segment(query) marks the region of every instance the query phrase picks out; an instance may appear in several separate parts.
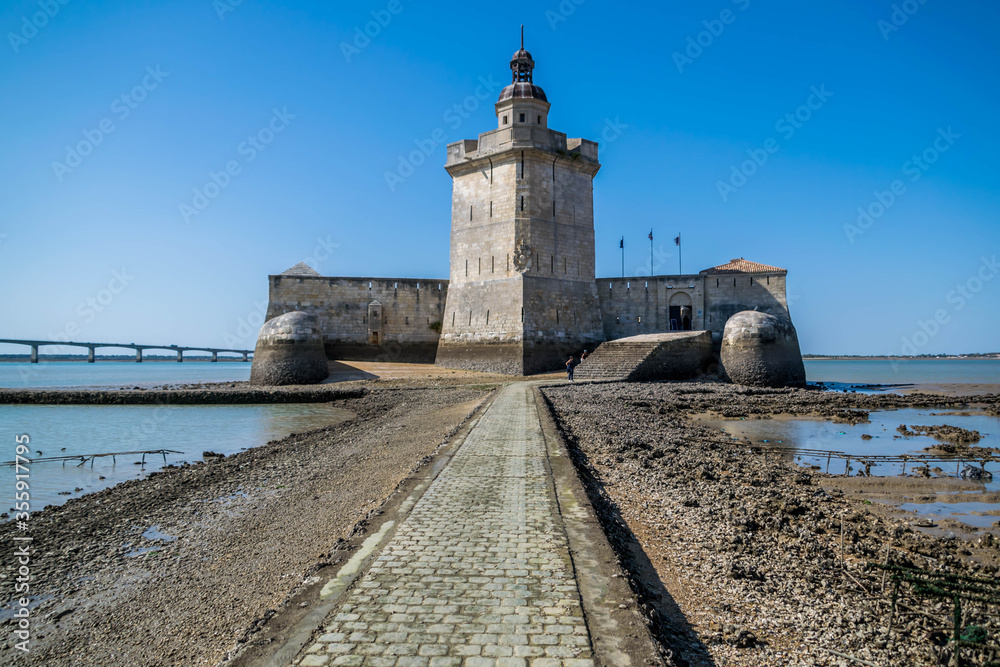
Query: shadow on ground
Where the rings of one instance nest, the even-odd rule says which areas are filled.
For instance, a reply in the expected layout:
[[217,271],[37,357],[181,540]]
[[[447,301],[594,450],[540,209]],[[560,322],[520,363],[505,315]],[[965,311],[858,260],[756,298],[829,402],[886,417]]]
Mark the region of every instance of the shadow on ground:
[[366,380],[378,379],[379,376],[337,361],[328,361],[329,377],[322,383],[333,383],[349,381]]
[[716,663],[705,645],[694,630],[658,575],[655,567],[624,519],[615,503],[606,491],[603,482],[594,473],[587,456],[578,448],[574,438],[549,405],[550,409],[562,435],[594,509],[601,523],[608,540],[629,576],[629,584],[650,620],[652,634],[669,652],[674,663],[680,667],[715,667]]

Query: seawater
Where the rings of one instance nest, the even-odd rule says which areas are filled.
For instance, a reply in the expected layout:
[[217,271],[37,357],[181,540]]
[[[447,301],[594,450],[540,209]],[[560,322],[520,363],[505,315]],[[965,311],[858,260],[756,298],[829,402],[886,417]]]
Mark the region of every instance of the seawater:
[[36,364],[13,362],[0,362],[0,387],[8,388],[129,387],[136,386],[147,387],[168,384],[240,381],[248,381],[251,364],[242,362],[220,362],[186,361],[182,363],[161,361],[140,363],[121,361],[99,361],[92,364],[84,362],[48,362],[43,360]]
[[[14,461],[15,455],[15,436],[25,434],[30,437],[29,476],[31,507],[37,511],[48,505],[60,505],[70,498],[106,488],[127,480],[141,478],[165,465],[202,460],[202,452],[209,451],[229,455],[288,435],[339,423],[354,416],[351,412],[326,404],[282,404],[278,405],[144,406],[0,405],[0,462]],[[80,461],[54,462],[34,462],[40,458],[157,449],[176,450],[175,454],[145,456],[146,466],[141,466],[142,455],[98,458],[79,467]],[[0,469],[0,488],[8,489],[12,505],[16,471],[9,465]],[[6,503],[0,506],[0,511],[11,511]]]
[[[942,442],[930,436],[901,436],[897,430],[899,425],[937,425],[946,424],[980,432],[982,438],[976,445],[984,447],[1000,447],[1000,417],[973,412],[969,415],[945,414],[954,410],[905,408],[896,410],[876,411],[869,414],[870,423],[851,425],[810,418],[777,418],[765,420],[739,420],[715,418],[699,419],[700,424],[727,432],[733,438],[748,438],[752,443],[763,446],[789,447],[798,450],[824,450],[841,452],[861,458],[867,455],[927,454],[924,449]],[[950,517],[978,527],[987,527],[1000,519],[997,515],[979,516],[968,512],[1000,509],[1000,505],[984,503],[969,504],[911,503],[902,508],[918,512]],[[835,458],[828,462],[827,457],[800,451],[790,454],[798,465],[816,465],[832,474],[847,473],[847,461]],[[993,474],[993,481],[980,485],[981,490],[993,493],[1000,492],[1000,462],[988,462],[984,468]],[[903,472],[901,463],[882,463],[870,469],[873,476],[894,476]],[[930,468],[940,467],[944,475],[954,476],[966,464],[935,462]],[[856,460],[851,463],[850,474],[855,474],[864,467]],[[920,463],[907,462],[907,474]],[[863,439],[862,435],[872,435],[870,440]]]
[[1000,360],[917,359],[895,360],[876,360],[806,359],[805,364],[807,380],[811,382],[831,382],[852,384],[1000,384]]
[[[42,362],[38,364],[0,362],[0,387],[13,388],[150,386],[185,383],[243,381],[249,379],[250,363],[189,361],[181,363],[161,361],[137,363],[124,361],[87,363],[83,362]],[[1000,360],[939,360],[923,359],[888,361],[884,360],[818,360],[806,359],[805,366],[808,380],[814,382],[833,382],[851,384],[881,384],[1000,383]]]

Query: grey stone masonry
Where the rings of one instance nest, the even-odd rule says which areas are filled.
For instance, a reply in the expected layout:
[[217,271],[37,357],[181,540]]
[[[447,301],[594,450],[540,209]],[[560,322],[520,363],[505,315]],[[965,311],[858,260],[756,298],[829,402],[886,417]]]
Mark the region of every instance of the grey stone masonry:
[[354,278],[321,276],[304,265],[297,265],[281,274],[269,276],[268,320],[293,311],[303,311],[318,318],[328,359],[347,360],[434,361],[449,281],[436,279]]
[[543,435],[530,387],[517,382],[503,390],[364,575],[327,620],[323,631],[292,663],[306,667],[331,665],[385,667],[593,667],[592,646],[570,557],[566,530],[557,506]]
[[689,379],[704,373],[713,362],[713,350],[711,333],[707,331],[685,331],[679,332],[640,335],[604,342],[578,366],[575,373],[577,379],[639,381],[673,381]]
[[605,339],[595,281],[593,179],[600,169],[597,143],[554,131],[548,127],[549,104],[540,88],[530,82],[534,63],[522,49],[511,64],[525,76],[505,89],[496,105],[497,129],[448,145],[446,169],[453,178],[450,277],[436,361],[441,366],[519,375],[561,369],[567,355],[596,345]]

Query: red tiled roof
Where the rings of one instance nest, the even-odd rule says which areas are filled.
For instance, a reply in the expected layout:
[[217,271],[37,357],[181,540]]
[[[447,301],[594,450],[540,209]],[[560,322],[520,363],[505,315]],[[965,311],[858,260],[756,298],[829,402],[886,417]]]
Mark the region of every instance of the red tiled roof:
[[699,272],[702,274],[721,274],[743,273],[747,274],[768,273],[787,273],[786,269],[754,262],[740,258],[736,258],[725,264],[713,267]]

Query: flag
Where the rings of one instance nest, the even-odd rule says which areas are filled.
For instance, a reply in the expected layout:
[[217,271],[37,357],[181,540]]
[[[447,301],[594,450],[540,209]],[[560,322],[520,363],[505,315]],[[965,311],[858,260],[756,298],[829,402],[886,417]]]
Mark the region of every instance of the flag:
[[624,247],[624,237],[622,237],[620,241],[620,248],[623,249]]
[[653,233],[652,228],[648,236],[648,237],[650,241],[653,241]]
[[681,240],[680,234],[678,234],[678,236],[673,240],[675,240],[675,244],[676,246],[680,246]]

